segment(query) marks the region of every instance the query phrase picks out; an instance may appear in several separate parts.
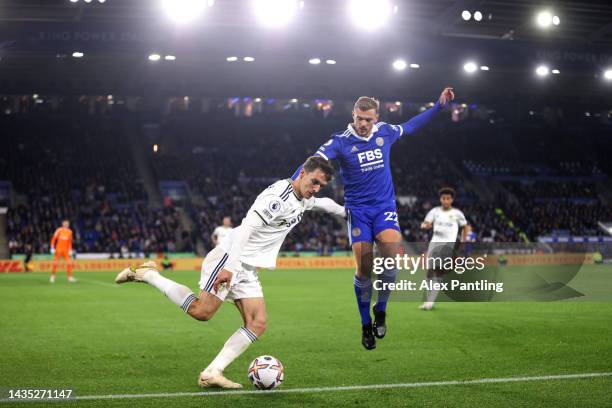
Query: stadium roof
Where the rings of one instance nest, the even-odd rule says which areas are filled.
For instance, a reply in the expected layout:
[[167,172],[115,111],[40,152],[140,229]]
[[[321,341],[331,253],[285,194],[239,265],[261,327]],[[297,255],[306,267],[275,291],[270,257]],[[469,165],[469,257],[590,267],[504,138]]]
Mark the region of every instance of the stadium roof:
[[[68,0],[4,0],[0,5],[0,92],[118,92],[142,93],[148,91],[179,94],[194,91],[198,93],[243,95],[272,94],[327,96],[350,94],[354,83],[361,83],[362,94],[371,90],[391,96],[398,93],[425,94],[446,84],[469,84],[471,92],[491,93],[492,86],[515,93],[542,92],[541,86],[532,82],[536,65],[544,62],[562,73],[548,82],[546,95],[600,95],[609,99],[609,87],[602,87],[601,73],[612,64],[612,4],[605,1],[560,1],[549,3],[547,8],[560,17],[561,25],[543,31],[535,23],[535,14],[543,9],[540,3],[526,1],[396,0],[397,10],[384,29],[377,32],[362,32],[355,30],[348,16],[347,0],[304,0],[304,7],[290,25],[274,30],[260,27],[254,19],[249,0],[216,0],[200,20],[184,25],[175,24],[166,16],[159,0],[110,0],[72,3]],[[478,79],[466,78],[461,67],[469,59],[491,68],[488,73],[479,72]],[[396,57],[420,66],[399,74],[390,67]],[[462,20],[462,10],[482,12],[483,21]],[[309,66],[308,61],[313,58],[336,60],[336,65]],[[154,52],[161,56],[155,63],[146,58]],[[253,65],[242,62],[246,56],[256,57]],[[228,64],[227,57],[236,57],[236,64]],[[83,53],[83,58],[71,58],[74,52]]]
[[[545,34],[531,23],[539,10],[546,8],[551,9],[560,16],[562,23],[553,38],[560,40],[612,43],[612,3],[604,0],[538,2],[523,0],[439,0],[413,1],[397,0],[397,15],[393,23],[404,31],[415,31],[457,37],[500,39],[540,40]],[[162,19],[160,1],[150,0],[105,0],[103,4],[97,0],[87,3],[82,0],[73,3],[68,0],[4,0],[0,5],[0,22],[39,23],[68,22],[138,24]],[[304,14],[309,26],[314,29],[328,26],[344,29],[347,0],[305,0]],[[204,24],[219,28],[231,28],[242,27],[252,23],[251,12],[248,0],[216,0],[211,17]],[[482,22],[464,21],[461,17],[462,10],[481,11],[484,17]]]

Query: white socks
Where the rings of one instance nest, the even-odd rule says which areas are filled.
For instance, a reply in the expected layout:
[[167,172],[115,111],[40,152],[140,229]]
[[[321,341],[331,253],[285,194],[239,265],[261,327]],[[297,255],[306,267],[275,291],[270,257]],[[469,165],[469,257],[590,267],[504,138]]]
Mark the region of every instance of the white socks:
[[[437,289],[432,289],[427,291],[427,294],[426,298],[427,302],[431,302],[432,303],[436,300],[439,290]],[[437,276],[430,279],[429,280],[429,285],[431,288],[434,284],[438,285],[443,281],[442,277],[437,277]]]
[[147,270],[143,276],[143,280],[156,288],[166,295],[173,303],[180,307],[185,312],[187,312],[190,306],[197,298],[189,288],[164,277],[155,270]]
[[228,339],[219,353],[204,371],[218,373],[222,373],[228,365],[242,354],[250,345],[252,343],[257,340],[257,336],[251,331],[245,327],[241,327]]

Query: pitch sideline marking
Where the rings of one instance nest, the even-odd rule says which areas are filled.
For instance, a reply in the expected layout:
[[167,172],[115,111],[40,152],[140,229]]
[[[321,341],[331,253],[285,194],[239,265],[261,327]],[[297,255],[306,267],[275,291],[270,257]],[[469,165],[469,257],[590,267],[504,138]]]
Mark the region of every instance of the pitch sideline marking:
[[[470,385],[479,384],[502,383],[537,381],[548,381],[574,379],[582,379],[604,377],[608,377],[612,376],[612,372],[604,372],[600,373],[583,373],[559,375],[531,376],[496,378],[485,378],[470,380],[459,380],[424,382],[409,383],[379,384],[344,386],[281,389],[266,391],[251,390],[231,391],[188,392],[139,394],[122,394],[100,395],[78,396],[74,398],[65,400],[52,400],[58,402],[62,401],[87,400],[130,399],[155,398],[190,397],[202,397],[244,395],[294,394],[329,392],[377,389],[410,388],[417,388],[439,386]],[[0,402],[26,402],[25,400],[5,399],[0,399]],[[49,400],[26,400],[29,402],[51,401]]]

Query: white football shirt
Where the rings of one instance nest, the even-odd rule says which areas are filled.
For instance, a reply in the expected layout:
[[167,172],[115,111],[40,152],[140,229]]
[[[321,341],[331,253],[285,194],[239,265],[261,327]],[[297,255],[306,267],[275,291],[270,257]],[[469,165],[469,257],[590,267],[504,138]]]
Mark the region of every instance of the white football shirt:
[[431,209],[425,217],[425,222],[433,224],[433,234],[431,242],[455,242],[457,239],[457,235],[460,227],[467,225],[467,221],[462,211],[452,207],[446,211],[440,205]]
[[[324,200],[313,197],[309,199],[304,198],[300,199],[295,195],[290,179],[276,181],[259,195],[249,210],[247,216],[254,214],[263,221],[263,226],[257,228],[252,232],[248,241],[244,247],[239,259],[242,263],[256,267],[267,268],[274,268],[276,264],[276,259],[285,238],[288,234],[301,220],[305,211],[313,209],[317,206],[317,200]],[[222,243],[221,249],[228,253],[236,236],[243,227],[242,225],[232,230],[230,237]],[[340,215],[344,213],[344,208],[334,203],[337,207],[336,212]]]

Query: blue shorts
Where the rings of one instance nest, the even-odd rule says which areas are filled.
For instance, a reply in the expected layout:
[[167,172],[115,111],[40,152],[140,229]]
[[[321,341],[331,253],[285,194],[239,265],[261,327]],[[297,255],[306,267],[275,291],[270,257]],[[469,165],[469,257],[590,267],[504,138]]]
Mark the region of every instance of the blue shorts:
[[348,219],[347,223],[349,239],[351,244],[358,242],[374,242],[374,238],[382,231],[389,229],[400,231],[396,206],[390,207],[375,208],[359,209],[355,209],[347,210]]

